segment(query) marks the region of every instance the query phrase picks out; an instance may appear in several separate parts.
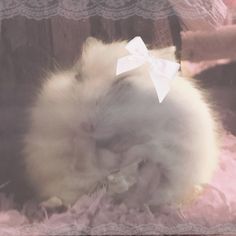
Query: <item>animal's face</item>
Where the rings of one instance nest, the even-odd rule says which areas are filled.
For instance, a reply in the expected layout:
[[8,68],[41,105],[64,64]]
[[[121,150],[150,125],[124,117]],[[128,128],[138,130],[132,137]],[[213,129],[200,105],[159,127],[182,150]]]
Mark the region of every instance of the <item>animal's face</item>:
[[[79,129],[77,140],[77,145],[79,156],[82,156],[83,163],[88,163],[87,166],[107,170],[111,170],[119,168],[124,158],[125,153],[132,147],[147,141],[150,137],[139,132],[141,125],[146,127],[147,123],[138,119],[143,112],[142,107],[148,107],[150,103],[148,90],[151,88],[151,92],[155,97],[157,104],[158,102],[154,88],[151,81],[147,77],[148,73],[146,73],[144,68],[136,74],[133,70],[131,74],[127,73],[118,77],[115,75],[117,59],[129,54],[125,47],[125,42],[106,45],[95,39],[90,38],[85,44],[81,58],[75,67],[76,79],[75,88],[77,96],[77,101],[78,117],[77,121]],[[163,50],[153,51],[152,53],[163,58],[174,60],[174,46]]]

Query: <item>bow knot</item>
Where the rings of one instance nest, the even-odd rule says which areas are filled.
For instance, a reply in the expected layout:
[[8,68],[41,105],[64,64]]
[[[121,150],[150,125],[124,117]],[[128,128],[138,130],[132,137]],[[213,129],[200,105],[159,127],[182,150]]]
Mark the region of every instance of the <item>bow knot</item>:
[[170,83],[177,73],[180,66],[179,64],[168,60],[162,59],[157,59],[153,56],[149,54],[148,50],[141,37],[136,37],[130,41],[125,48],[129,51],[130,55],[118,59],[116,71],[116,75],[120,74],[139,67],[145,63],[147,63],[150,65],[149,74],[154,84],[158,97],[160,103],[161,103],[169,91],[170,87],[169,85]]

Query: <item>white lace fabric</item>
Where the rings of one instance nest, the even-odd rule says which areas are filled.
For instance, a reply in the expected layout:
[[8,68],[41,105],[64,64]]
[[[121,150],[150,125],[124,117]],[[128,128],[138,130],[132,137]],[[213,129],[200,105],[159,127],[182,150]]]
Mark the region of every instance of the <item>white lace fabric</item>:
[[184,19],[197,19],[202,18],[214,25],[219,25],[224,21],[227,9],[222,0],[169,0],[171,1],[163,0],[0,0],[0,19],[10,18],[19,15],[29,18],[39,20],[52,17],[52,16],[59,15],[71,19],[77,20],[86,19],[92,16],[98,15],[108,19],[116,20],[120,19],[124,19],[134,15],[140,16],[144,18],[156,20],[165,18],[170,15],[175,14]]

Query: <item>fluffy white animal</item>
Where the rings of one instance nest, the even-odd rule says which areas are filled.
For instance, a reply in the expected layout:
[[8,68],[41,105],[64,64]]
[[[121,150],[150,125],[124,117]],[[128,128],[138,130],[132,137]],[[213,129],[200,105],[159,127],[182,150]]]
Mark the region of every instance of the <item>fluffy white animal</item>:
[[[80,61],[70,70],[51,74],[45,82],[30,112],[31,121],[28,132],[25,138],[25,162],[30,179],[40,199],[45,200],[55,197],[61,199],[64,204],[72,204],[83,194],[92,192],[98,184],[108,181],[112,193],[121,192],[122,199],[128,203],[132,203],[156,205],[167,203],[176,203],[184,201],[192,192],[195,186],[209,182],[217,163],[218,147],[216,123],[212,112],[199,89],[189,80],[179,76],[171,85],[171,90],[163,102],[159,103],[155,89],[148,73],[148,65],[143,66],[120,76],[115,75],[117,59],[129,54],[125,48],[126,42],[117,42],[110,44],[105,44],[91,37],[85,44]],[[174,47],[149,52],[157,57],[174,61]],[[125,174],[117,178],[115,173],[132,164],[132,169],[126,169]],[[123,181],[123,190],[115,189],[122,187],[119,178]]]

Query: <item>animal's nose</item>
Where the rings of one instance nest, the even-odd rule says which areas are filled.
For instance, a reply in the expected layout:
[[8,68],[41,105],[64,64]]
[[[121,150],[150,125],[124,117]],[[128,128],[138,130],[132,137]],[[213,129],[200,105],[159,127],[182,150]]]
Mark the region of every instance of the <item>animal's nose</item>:
[[94,132],[94,128],[93,124],[92,124],[89,122],[85,121],[81,123],[81,127],[83,131],[87,133],[90,133]]

